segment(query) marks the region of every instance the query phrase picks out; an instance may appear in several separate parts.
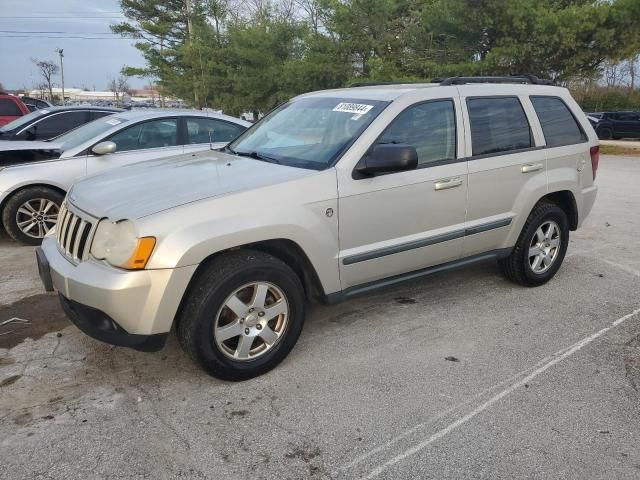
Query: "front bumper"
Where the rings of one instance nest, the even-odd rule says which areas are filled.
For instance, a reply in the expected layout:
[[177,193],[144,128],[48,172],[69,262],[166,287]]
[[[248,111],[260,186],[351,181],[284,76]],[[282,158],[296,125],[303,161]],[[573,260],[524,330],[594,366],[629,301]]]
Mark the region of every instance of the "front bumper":
[[96,261],[88,260],[74,265],[58,250],[55,238],[47,237],[37,251],[38,266],[45,288],[52,287],[60,293],[65,311],[72,321],[88,335],[109,343],[135,348],[143,339],[135,336],[167,335],[170,330],[177,310],[191,278],[196,269],[196,265],[172,269],[129,271],[117,269]]
[[160,350],[164,345],[169,333],[163,333],[148,335],[129,334],[107,315],[101,311],[73,301],[68,299],[61,294],[59,294],[62,307],[68,318],[82,331],[91,337],[109,344],[132,348],[137,350],[150,352]]

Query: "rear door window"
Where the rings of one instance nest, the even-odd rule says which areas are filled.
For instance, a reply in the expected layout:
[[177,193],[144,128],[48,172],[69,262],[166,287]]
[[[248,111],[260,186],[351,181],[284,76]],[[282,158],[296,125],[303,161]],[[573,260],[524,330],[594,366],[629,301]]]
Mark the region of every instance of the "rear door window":
[[542,127],[547,146],[551,147],[576,144],[585,142],[587,138],[569,109],[561,99],[556,97],[538,96],[532,96],[531,100]]
[[186,118],[188,137],[188,144],[201,144],[208,143],[229,142],[235,138],[247,128],[217,119],[209,118]]
[[467,104],[469,113],[472,141],[473,156],[507,153],[528,148],[533,146],[530,126],[522,105],[517,97],[487,97],[485,98],[467,98]]

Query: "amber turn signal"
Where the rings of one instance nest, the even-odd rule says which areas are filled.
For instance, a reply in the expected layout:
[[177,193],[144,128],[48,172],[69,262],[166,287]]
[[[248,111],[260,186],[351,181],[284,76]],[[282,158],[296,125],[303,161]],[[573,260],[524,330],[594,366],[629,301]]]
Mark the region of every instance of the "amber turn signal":
[[123,267],[123,268],[135,270],[145,268],[146,265],[152,253],[155,246],[156,240],[154,237],[142,237],[144,238],[139,238],[135,249],[132,255]]

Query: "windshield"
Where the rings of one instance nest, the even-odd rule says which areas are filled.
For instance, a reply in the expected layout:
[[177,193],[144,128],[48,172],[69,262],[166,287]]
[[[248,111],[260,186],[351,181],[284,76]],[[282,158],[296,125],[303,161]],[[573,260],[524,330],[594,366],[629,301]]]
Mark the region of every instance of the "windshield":
[[389,102],[359,99],[314,97],[304,98],[285,104],[271,113],[229,145],[229,150],[233,153],[295,167],[321,170],[331,166],[386,106]]
[[93,121],[89,123],[85,124],[58,137],[53,140],[55,143],[62,143],[61,150],[64,151],[77,147],[111,129],[115,126],[128,122],[128,120],[112,116],[108,116]]
[[43,110],[37,110],[25,115],[20,117],[5,125],[0,128],[0,132],[7,132],[21,127],[28,124],[33,120],[49,112],[49,111],[45,109]]

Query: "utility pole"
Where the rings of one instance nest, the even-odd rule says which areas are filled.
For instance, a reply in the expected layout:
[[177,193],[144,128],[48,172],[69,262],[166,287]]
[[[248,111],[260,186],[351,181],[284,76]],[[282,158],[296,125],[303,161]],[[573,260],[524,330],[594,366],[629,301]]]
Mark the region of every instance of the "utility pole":
[[65,103],[64,81],[64,73],[63,60],[64,56],[63,53],[63,49],[57,48],[56,48],[55,52],[59,53],[60,59],[61,77],[62,97],[62,105],[66,104]]

